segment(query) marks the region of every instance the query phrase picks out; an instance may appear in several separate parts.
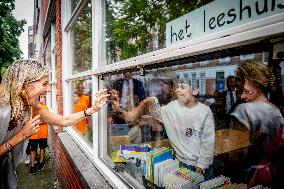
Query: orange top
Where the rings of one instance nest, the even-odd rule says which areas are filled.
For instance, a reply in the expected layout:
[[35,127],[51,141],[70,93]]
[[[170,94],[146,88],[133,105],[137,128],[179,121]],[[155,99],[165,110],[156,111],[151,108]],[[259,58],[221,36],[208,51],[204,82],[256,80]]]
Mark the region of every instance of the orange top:
[[[48,125],[44,123],[43,123],[39,125],[40,128],[38,132],[30,137],[30,139],[47,139],[48,137]],[[42,104],[44,108],[48,109],[48,107],[44,104]],[[34,115],[37,115],[38,113],[39,112],[35,110],[34,113]]]
[[81,95],[79,98],[79,103],[81,103],[85,104],[86,108],[88,108],[90,104],[90,97],[85,95]]
[[[83,95],[79,97],[79,99],[78,103],[74,104],[74,112],[79,112],[84,110],[89,107],[90,101],[90,100],[89,96],[87,96]],[[86,118],[82,120],[76,124],[75,125],[75,126],[79,131],[81,134],[84,134],[88,132],[89,130],[88,126],[88,122],[87,118]]]

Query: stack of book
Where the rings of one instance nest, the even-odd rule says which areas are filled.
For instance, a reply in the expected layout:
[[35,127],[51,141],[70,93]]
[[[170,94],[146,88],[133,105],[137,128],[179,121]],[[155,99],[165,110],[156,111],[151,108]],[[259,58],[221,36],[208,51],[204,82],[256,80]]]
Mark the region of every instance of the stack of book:
[[151,150],[151,148],[147,145],[120,145],[120,148],[118,152],[118,155],[121,156],[126,159],[130,159],[134,158],[142,160],[145,159],[145,154]]
[[176,170],[168,173],[169,174],[166,174],[163,181],[165,188],[170,189],[193,189],[199,189],[199,183],[203,182],[204,180],[204,176],[201,174],[197,173],[185,168],[180,168]]
[[177,160],[169,159],[164,161],[163,161],[154,165],[154,184],[155,184],[160,187],[164,187],[165,186],[163,180],[163,179],[167,173],[168,173],[179,168],[179,161]]
[[[157,168],[157,164],[158,164],[167,160],[173,159],[173,150],[167,147],[163,147],[161,148],[153,149],[153,150],[145,154],[145,158],[143,162],[143,168],[145,176],[145,178],[151,182],[151,183],[155,183],[162,182],[157,180],[160,179],[162,178],[160,177],[156,177],[159,176],[154,173],[159,174],[160,172],[155,171],[155,164]],[[168,167],[169,172],[171,170],[175,168],[177,166],[173,165],[172,169],[170,168],[172,167]],[[164,169],[159,170],[162,171],[164,175],[165,174]],[[171,162],[170,160],[168,163]],[[162,164],[158,165],[161,166],[161,165]]]

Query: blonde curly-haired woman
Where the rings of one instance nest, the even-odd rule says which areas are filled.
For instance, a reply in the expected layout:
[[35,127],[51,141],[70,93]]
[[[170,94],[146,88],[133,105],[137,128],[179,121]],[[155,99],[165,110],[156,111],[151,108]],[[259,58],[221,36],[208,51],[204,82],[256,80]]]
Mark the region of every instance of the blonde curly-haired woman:
[[[17,187],[17,179],[15,170],[22,157],[23,147],[23,141],[32,135],[38,132],[40,122],[65,127],[76,123],[91,115],[95,112],[99,111],[107,102],[108,95],[106,94],[106,90],[99,90],[96,94],[96,98],[92,107],[80,112],[75,113],[68,116],[64,116],[51,112],[43,107],[39,102],[39,97],[46,94],[50,89],[48,78],[48,70],[45,66],[44,63],[37,60],[19,60],[13,63],[7,70],[5,75],[2,80],[0,87],[0,188],[4,188],[13,189]],[[33,109],[40,113],[38,115],[32,116]]]

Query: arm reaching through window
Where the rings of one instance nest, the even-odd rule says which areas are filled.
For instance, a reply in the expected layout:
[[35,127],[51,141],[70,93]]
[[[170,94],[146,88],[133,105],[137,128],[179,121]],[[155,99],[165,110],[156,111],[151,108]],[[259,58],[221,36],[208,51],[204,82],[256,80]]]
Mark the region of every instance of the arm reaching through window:
[[128,111],[122,109],[119,104],[119,99],[117,91],[113,90],[110,93],[111,97],[112,97],[112,103],[113,111],[122,113],[123,117],[124,118],[126,123],[135,125],[139,123],[139,118],[143,115],[151,115],[151,122],[153,126],[159,125],[154,123],[162,122],[161,121],[161,119],[160,106],[156,97],[149,97],[145,99],[138,104],[138,106],[134,107],[132,110]]

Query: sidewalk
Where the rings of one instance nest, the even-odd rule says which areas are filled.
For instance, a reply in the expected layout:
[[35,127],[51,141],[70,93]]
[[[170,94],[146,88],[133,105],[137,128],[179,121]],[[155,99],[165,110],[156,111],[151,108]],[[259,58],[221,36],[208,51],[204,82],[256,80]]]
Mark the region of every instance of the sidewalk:
[[25,165],[22,161],[17,168],[18,186],[17,188],[20,189],[40,188],[43,189],[61,189],[58,179],[56,175],[56,171],[55,165],[48,151],[49,150],[46,150],[45,157],[45,169],[37,173],[36,175],[30,176],[29,169],[29,165]]

